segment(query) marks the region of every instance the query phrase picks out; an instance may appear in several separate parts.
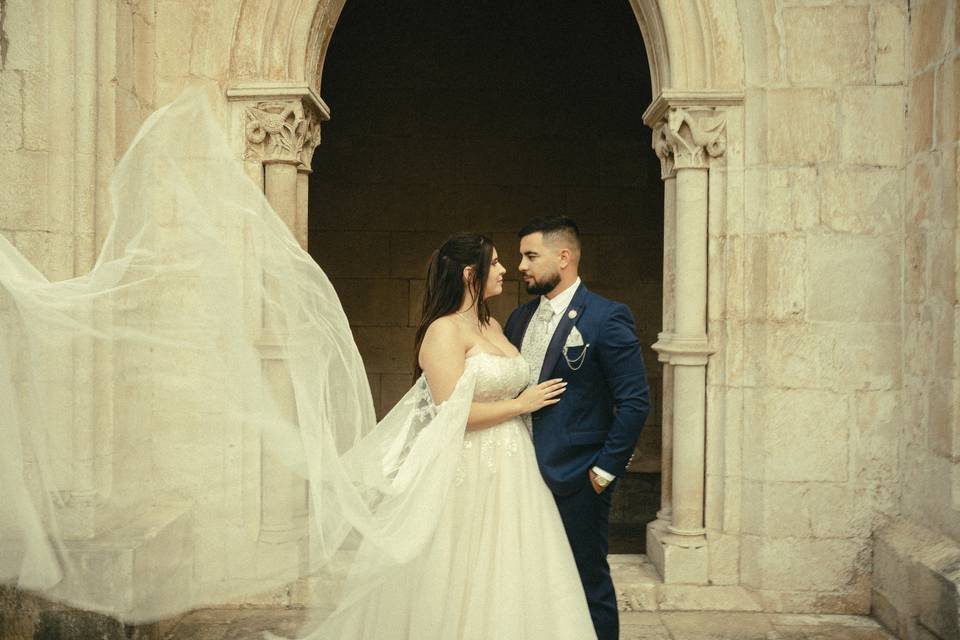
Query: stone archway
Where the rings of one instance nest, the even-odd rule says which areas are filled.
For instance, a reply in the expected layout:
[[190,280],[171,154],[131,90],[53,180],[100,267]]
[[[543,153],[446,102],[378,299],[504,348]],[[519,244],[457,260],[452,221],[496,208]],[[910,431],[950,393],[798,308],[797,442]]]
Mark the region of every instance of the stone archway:
[[[736,209],[742,188],[744,132],[742,94],[744,79],[743,48],[738,20],[712,4],[630,0],[648,51],[654,99],[642,118],[653,131],[653,149],[661,161],[664,190],[664,326],[655,347],[663,364],[663,492],[658,519],[648,527],[647,551],[665,583],[735,584],[740,552],[736,534],[728,532],[727,522],[739,520],[739,458],[729,455],[740,442],[727,440],[737,427],[728,425],[727,415],[736,415],[736,395],[728,402],[725,368],[730,327],[725,323],[728,296],[726,251],[727,209]],[[344,4],[344,0],[310,0],[303,2],[244,0],[235,27],[227,93],[230,104],[231,135],[251,177],[262,186],[269,200],[305,246],[307,211],[307,177],[314,148],[320,143],[321,123],[331,116],[320,95],[323,67],[330,38]],[[276,509],[264,515],[264,533],[279,541],[295,539],[300,529],[298,511],[304,489],[272,469],[265,459],[262,486],[284,498],[271,501]],[[277,327],[263,326],[264,364],[284,356],[272,348]]]

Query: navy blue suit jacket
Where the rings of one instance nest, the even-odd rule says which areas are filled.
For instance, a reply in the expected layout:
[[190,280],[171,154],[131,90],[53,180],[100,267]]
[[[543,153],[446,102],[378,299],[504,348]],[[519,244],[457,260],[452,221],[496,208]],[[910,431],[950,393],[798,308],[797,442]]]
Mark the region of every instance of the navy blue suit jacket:
[[[533,438],[540,470],[549,488],[558,496],[573,493],[589,482],[588,469],[594,465],[619,477],[624,474],[643,425],[650,411],[649,392],[643,361],[632,315],[628,307],[592,293],[581,283],[548,346],[539,379],[563,378],[569,385],[558,404],[546,407],[533,414]],[[528,323],[541,303],[538,297],[519,307],[510,315],[505,327],[505,335],[520,350]],[[571,347],[563,354],[564,345],[574,325],[583,337],[584,347]]]

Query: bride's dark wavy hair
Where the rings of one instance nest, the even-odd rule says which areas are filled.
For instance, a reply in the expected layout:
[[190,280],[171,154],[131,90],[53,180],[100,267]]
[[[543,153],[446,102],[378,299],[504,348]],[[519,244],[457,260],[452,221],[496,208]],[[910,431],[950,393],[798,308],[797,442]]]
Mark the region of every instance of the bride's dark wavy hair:
[[[429,325],[438,318],[458,312],[468,292],[473,293],[474,304],[478,306],[478,314],[481,326],[489,325],[490,315],[487,301],[481,298],[490,269],[494,246],[490,237],[473,233],[459,233],[449,237],[440,248],[433,253],[428,264],[421,317],[415,337],[414,368],[417,378],[423,373],[419,363],[420,348]],[[472,276],[466,286],[463,280],[463,272],[466,267],[473,267]]]

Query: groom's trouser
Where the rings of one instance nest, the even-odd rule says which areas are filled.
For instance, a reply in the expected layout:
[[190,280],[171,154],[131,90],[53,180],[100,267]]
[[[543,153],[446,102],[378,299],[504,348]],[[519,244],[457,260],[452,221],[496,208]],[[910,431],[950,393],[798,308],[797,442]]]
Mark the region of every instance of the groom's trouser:
[[588,602],[593,623],[599,640],[617,640],[619,632],[618,612],[615,592],[607,560],[609,519],[612,492],[615,482],[600,494],[596,494],[586,476],[584,486],[574,494],[562,496],[554,495],[575,559]]

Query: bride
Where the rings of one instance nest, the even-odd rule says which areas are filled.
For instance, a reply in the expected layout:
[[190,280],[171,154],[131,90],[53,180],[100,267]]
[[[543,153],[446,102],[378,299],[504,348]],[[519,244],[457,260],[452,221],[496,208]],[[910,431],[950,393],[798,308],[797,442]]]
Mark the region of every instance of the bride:
[[505,270],[491,241],[482,235],[464,233],[451,236],[430,259],[421,322],[416,335],[417,370],[423,372],[431,398],[439,405],[449,398],[466,371],[477,377],[452,489],[443,508],[432,540],[425,549],[364,602],[349,631],[336,637],[374,639],[579,640],[596,638],[583,591],[555,502],[539,474],[531,437],[521,416],[560,401],[566,384],[556,378],[528,388],[529,366],[504,335],[498,322],[489,314],[487,299],[500,294]]
[[336,291],[243,170],[202,93],[194,92],[157,111],[146,121],[113,174],[110,193],[115,218],[91,272],[52,283],[0,234],[0,467],[0,583],[137,624],[231,601],[254,602],[295,582],[309,594],[302,598],[325,617],[310,631],[313,638],[575,640],[595,638],[582,587],[556,506],[540,475],[523,415],[562,401],[564,383],[555,379],[527,389],[528,368],[489,313],[486,300],[501,292],[503,269],[491,241],[479,235],[455,235],[435,253],[430,263],[422,321],[416,338],[418,381],[390,413],[377,423],[365,371]]

